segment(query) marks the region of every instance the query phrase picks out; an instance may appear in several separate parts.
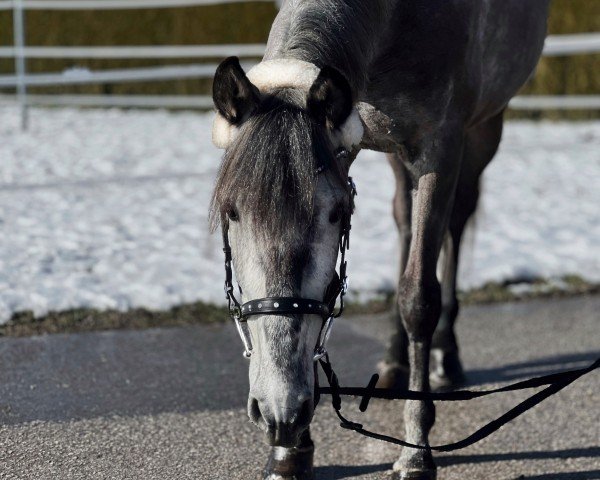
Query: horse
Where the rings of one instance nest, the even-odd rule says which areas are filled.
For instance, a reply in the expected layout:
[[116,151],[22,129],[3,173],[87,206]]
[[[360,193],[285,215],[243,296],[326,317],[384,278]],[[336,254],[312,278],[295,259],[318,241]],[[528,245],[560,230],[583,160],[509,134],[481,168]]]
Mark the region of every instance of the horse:
[[[336,263],[353,205],[347,174],[361,148],[385,152],[397,184],[392,208],[399,234],[400,263],[393,320],[395,329],[380,365],[379,386],[427,391],[432,387],[451,388],[465,380],[454,330],[459,307],[455,288],[462,232],[477,206],[480,176],[495,154],[501,138],[504,112],[510,100],[531,75],[542,52],[547,26],[548,0],[286,0],[274,21],[262,61],[246,73],[235,56],[225,59],[217,68],[212,86],[216,114],[212,141],[225,150],[215,184],[210,215],[213,228],[223,228],[229,277],[232,261],[244,306],[255,311],[239,328],[250,358],[248,416],[263,432],[272,449],[262,479],[314,479],[312,460],[314,448],[309,429],[315,405],[317,375],[315,365],[324,324],[320,309],[330,302],[332,290],[340,292]],[[393,467],[395,479],[428,480],[436,479],[436,465],[430,450],[403,448]],[[404,407],[406,441],[425,446],[436,415],[432,402],[408,400]],[[228,298],[235,299],[230,277]]]

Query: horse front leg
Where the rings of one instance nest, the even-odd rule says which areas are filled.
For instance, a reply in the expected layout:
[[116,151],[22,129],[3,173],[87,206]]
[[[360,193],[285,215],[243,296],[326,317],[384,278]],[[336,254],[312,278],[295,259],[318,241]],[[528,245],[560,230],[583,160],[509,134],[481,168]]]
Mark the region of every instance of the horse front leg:
[[307,429],[301,436],[299,444],[295,447],[291,448],[277,447],[272,447],[269,457],[262,476],[263,480],[314,480],[313,462],[314,446],[310,434],[310,429]]
[[465,382],[465,378],[459,355],[459,348],[454,329],[459,310],[459,304],[456,292],[456,282],[461,242],[468,220],[476,211],[479,195],[479,178],[496,153],[502,136],[503,122],[503,111],[497,115],[467,131],[464,144],[461,167],[452,212],[450,216],[448,232],[444,249],[442,285],[442,312],[432,341],[432,362],[430,380],[432,387],[440,389],[453,388]]
[[458,263],[458,252],[460,239],[451,233],[447,233],[438,266],[441,271],[441,287],[442,309],[439,321],[433,336],[430,371],[430,384],[433,389],[440,390],[451,389],[462,384],[465,380],[463,369],[460,361],[458,345],[454,329],[455,322],[459,311],[459,305],[457,297],[456,282]]
[[[424,159],[413,164],[417,178],[412,215],[412,236],[407,264],[400,281],[399,296],[399,307],[408,338],[408,354],[410,366],[409,389],[417,391],[429,391],[429,363],[432,339],[441,311],[441,288],[436,275],[436,265],[446,229],[453,198],[460,161],[460,146],[454,145],[454,151],[449,147],[444,157],[433,151]],[[407,442],[421,445],[429,445],[428,436],[435,420],[435,409],[432,402],[418,401],[406,401],[404,415]],[[399,459],[394,465],[395,477],[399,479],[422,480],[436,479],[436,467],[430,450],[404,448]]]
[[384,359],[378,364],[379,378],[377,386],[381,388],[407,388],[409,368],[408,357],[408,337],[402,321],[398,301],[399,283],[406,267],[411,238],[412,181],[399,153],[387,154],[388,161],[394,173],[396,184],[396,188],[393,203],[393,213],[399,235],[399,249],[400,257],[395,305],[391,315],[392,331]]

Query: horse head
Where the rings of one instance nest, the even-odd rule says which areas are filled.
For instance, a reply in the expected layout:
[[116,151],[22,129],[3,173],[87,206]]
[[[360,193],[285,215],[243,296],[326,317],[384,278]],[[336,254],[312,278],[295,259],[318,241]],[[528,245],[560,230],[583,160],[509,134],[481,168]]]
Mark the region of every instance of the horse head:
[[[344,76],[332,68],[317,69],[314,65],[294,60],[265,61],[246,75],[237,58],[231,57],[220,65],[214,78],[213,97],[217,113],[213,134],[214,143],[225,149],[212,200],[211,215],[213,228],[220,224],[231,255],[242,302],[252,311],[243,326],[252,349],[249,372],[250,386],[248,412],[250,419],[264,431],[271,445],[293,447],[312,420],[315,402],[315,349],[318,345],[325,317],[314,307],[326,305],[339,283],[336,270],[340,241],[353,207],[348,178],[352,147],[359,142],[362,131],[351,88]],[[260,308],[269,308],[270,314],[261,314]]]

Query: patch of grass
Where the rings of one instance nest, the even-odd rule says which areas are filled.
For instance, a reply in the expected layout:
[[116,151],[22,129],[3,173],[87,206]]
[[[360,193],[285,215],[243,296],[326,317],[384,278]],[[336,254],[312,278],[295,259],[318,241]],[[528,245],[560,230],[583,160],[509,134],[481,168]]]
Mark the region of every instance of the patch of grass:
[[[536,298],[556,298],[579,295],[600,293],[600,284],[591,283],[577,275],[567,275],[560,278],[549,279],[537,278],[520,278],[499,282],[489,282],[478,288],[458,292],[459,301],[464,305],[521,301]],[[345,312],[350,315],[371,314],[381,313],[391,310],[394,306],[395,292],[381,292],[376,297],[366,302],[355,303],[349,302],[346,307]]]
[[[229,318],[226,307],[198,302],[162,311],[153,311],[145,309],[135,309],[124,312],[109,310],[104,311],[83,308],[51,313],[36,319],[32,311],[16,312],[8,323],[0,326],[0,336],[18,337],[44,334],[81,332],[122,329],[139,329],[213,323],[227,321]],[[459,299],[463,305],[518,301],[536,298],[553,298],[585,294],[600,294],[600,284],[593,284],[576,275],[569,275],[558,279],[518,279],[502,282],[491,282],[477,289],[459,293]],[[364,315],[388,312],[394,307],[394,292],[381,292],[376,297],[365,302],[347,302],[345,309],[346,315]]]
[[121,329],[141,329],[157,327],[165,327],[219,322],[228,318],[226,308],[200,302],[180,306],[164,311],[154,311],[143,309],[134,309],[124,312],[112,310],[103,311],[83,308],[59,312],[51,312],[41,318],[35,318],[32,311],[19,312],[15,314],[8,323],[0,326],[0,336],[12,336],[16,337],[54,333],[66,333]]
[[363,302],[359,301],[358,302],[346,301],[345,303],[344,314],[353,315],[374,314],[387,312],[392,308],[394,303],[395,293],[391,291],[384,291],[380,293],[373,298]]
[[595,294],[600,293],[600,284],[591,283],[577,275],[569,275],[556,279],[544,279],[540,278],[526,279],[517,279],[500,282],[490,282],[477,289],[459,292],[459,301],[464,304],[474,304],[491,303],[526,300],[536,298],[555,298],[586,294]]

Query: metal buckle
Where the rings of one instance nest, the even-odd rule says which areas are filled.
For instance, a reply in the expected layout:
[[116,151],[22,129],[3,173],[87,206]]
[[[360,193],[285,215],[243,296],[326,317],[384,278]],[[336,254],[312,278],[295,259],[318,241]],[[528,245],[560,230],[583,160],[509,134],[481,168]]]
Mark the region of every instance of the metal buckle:
[[315,351],[313,359],[314,363],[318,361],[326,355],[327,353],[325,349],[321,347],[318,347]]
[[229,311],[232,318],[237,321],[241,321],[242,317],[242,313],[240,307],[236,305],[230,307]]
[[350,188],[352,197],[356,196],[358,194],[356,185],[352,177],[348,177],[348,185]]
[[319,343],[316,349],[313,357],[313,361],[317,361],[327,354],[326,345],[330,335],[332,329],[334,318],[332,315],[326,321],[322,331],[319,338]]
[[346,275],[342,281],[342,283],[341,294],[344,295],[347,293],[348,289],[348,278]]
[[239,335],[242,341],[244,348],[243,356],[248,359],[252,356],[252,349],[246,334],[241,324],[240,317],[234,316],[233,318]]

